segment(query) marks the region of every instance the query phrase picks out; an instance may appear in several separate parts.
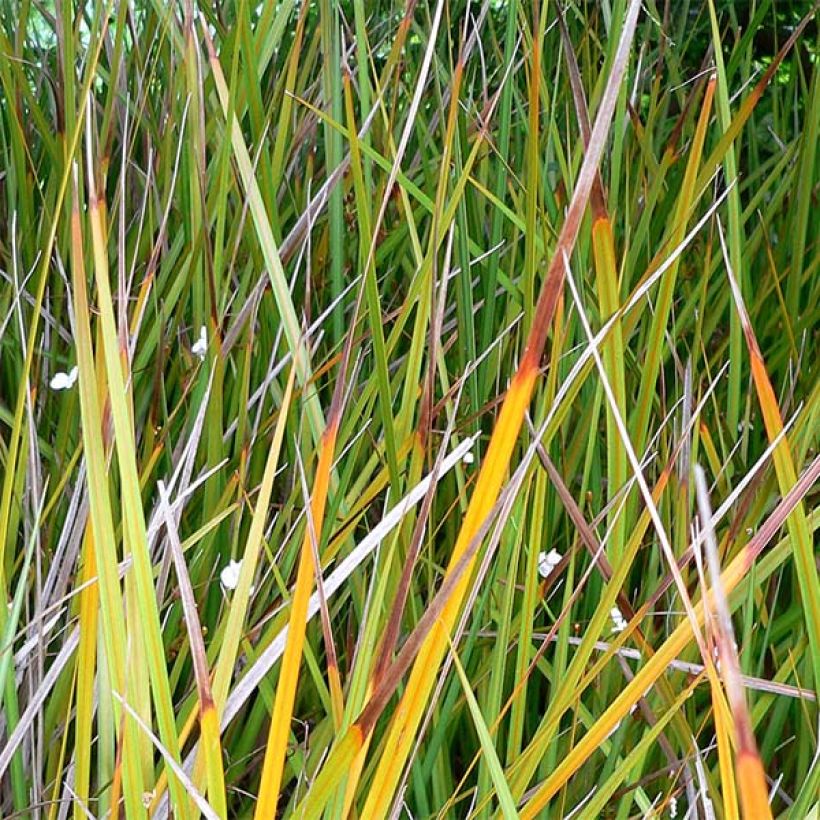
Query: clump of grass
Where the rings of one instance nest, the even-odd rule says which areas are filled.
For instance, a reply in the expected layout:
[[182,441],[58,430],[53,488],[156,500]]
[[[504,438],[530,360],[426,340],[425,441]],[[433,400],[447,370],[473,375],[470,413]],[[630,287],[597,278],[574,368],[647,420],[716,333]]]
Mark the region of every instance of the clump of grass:
[[3,817],[192,817],[808,817],[819,810],[818,695],[820,688],[820,588],[816,551],[818,455],[818,130],[820,99],[815,9],[803,3],[567,4],[447,0],[399,4],[359,0],[71,5],[10,2],[0,10],[0,576],[0,799]]

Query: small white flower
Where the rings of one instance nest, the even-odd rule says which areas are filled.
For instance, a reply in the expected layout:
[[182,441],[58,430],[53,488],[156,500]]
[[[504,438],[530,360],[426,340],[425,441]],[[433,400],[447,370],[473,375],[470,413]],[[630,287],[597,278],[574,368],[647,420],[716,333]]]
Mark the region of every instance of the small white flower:
[[541,551],[538,557],[538,571],[540,576],[544,578],[549,576],[562,559],[562,555],[557,550],[553,549],[548,553]]
[[220,571],[220,581],[223,587],[229,590],[234,590],[238,583],[241,567],[241,561],[236,561],[232,560]]
[[56,372],[49,382],[49,386],[54,390],[66,390],[71,388],[76,383],[78,376],[78,368],[75,364],[68,373],[62,372]]
[[676,818],[678,812],[677,801],[677,797],[671,797],[669,803],[669,808],[670,818]]
[[610,616],[613,623],[612,632],[621,632],[625,630],[628,624],[626,620],[618,607],[616,606],[611,609]]
[[191,349],[193,354],[197,355],[200,359],[204,359],[206,355],[208,346],[206,326],[201,326],[200,333],[198,340],[193,345]]
[[468,464],[472,464],[474,461],[474,455],[471,451],[467,451],[462,458],[463,463]]

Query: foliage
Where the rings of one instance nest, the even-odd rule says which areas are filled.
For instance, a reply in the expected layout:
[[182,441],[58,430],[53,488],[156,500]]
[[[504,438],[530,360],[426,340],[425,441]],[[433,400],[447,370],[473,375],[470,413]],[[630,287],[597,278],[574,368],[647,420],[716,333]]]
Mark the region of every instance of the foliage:
[[322,0],[46,3],[7,0],[0,16],[0,593],[0,812],[5,816],[256,817],[514,817],[809,816],[819,810],[820,587],[816,555],[818,451],[818,138],[820,95],[815,7],[805,2],[587,2]]

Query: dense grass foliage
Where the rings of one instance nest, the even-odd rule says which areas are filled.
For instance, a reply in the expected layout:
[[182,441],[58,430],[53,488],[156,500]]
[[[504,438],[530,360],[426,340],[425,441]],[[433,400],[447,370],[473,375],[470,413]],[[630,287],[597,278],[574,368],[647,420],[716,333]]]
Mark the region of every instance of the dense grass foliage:
[[816,548],[820,413],[818,187],[820,88],[815,11],[812,2],[436,0],[228,0],[218,3],[7,1],[0,6],[0,585],[0,815],[7,817],[668,817],[817,817],[819,788],[820,594]]

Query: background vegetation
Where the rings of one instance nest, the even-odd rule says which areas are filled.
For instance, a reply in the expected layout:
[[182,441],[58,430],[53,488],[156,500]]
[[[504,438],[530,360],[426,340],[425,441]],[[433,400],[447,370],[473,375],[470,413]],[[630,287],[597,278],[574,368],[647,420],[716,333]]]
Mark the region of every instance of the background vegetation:
[[6,817],[491,817],[818,817],[820,608],[815,529],[818,524],[818,137],[820,94],[815,8],[811,2],[533,2],[521,0],[230,0],[220,3],[5,1],[0,6],[0,583],[0,813]]

